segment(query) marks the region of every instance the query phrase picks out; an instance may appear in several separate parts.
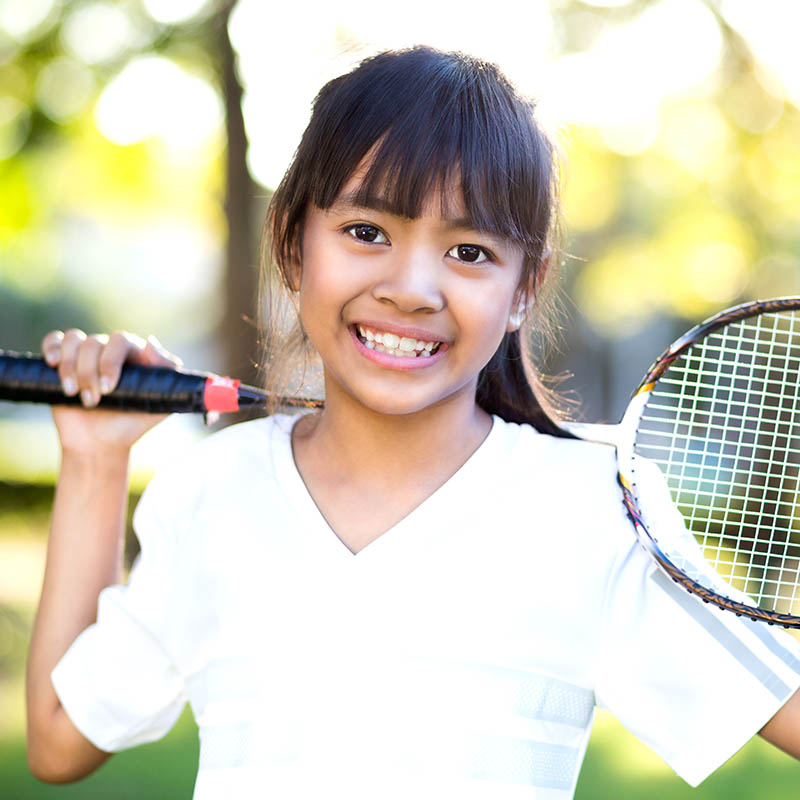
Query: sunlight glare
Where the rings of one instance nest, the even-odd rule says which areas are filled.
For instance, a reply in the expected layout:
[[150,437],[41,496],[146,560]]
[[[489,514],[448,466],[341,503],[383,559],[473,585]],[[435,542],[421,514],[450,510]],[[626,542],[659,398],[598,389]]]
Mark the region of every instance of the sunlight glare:
[[720,10],[726,20],[742,35],[746,38],[760,64],[765,68],[770,84],[776,84],[780,95],[800,108],[800,49],[797,45],[797,32],[800,27],[800,3],[783,0],[759,0],[758,4],[750,0],[723,0]]
[[297,37],[285,34],[297,28],[296,9],[286,4],[266,5],[259,0],[240,0],[230,17],[229,34],[233,45],[238,54],[239,73],[244,86],[243,111],[249,140],[248,165],[254,177],[266,186],[275,187],[286,168],[308,120],[311,102],[319,88],[328,78],[327,71],[337,75],[349,67],[347,56],[337,59],[335,7],[326,3],[304,18],[302,26],[302,52],[297,52],[300,45]]
[[108,140],[121,145],[128,145],[156,136],[173,149],[181,149],[189,153],[202,147],[218,134],[223,114],[221,101],[216,91],[203,79],[186,72],[169,59],[156,56],[143,56],[130,61],[120,73],[108,83],[95,106],[95,119],[99,130]]
[[[650,6],[630,23],[608,30],[589,51],[565,56],[553,65],[547,103],[558,107],[554,115],[560,119],[599,127],[608,146],[624,155],[639,152],[651,145],[658,131],[658,109],[666,97],[696,90],[713,75],[718,66],[722,50],[722,41],[716,21],[708,10],[690,0],[663,0]],[[680,55],[676,48],[676,41],[681,43]]]
[[[450,8],[421,0],[409,0],[401,14],[382,12],[379,7],[364,14],[362,5],[351,0],[321,6],[304,18],[302,27],[298,29],[295,8],[281,4],[270,7],[259,0],[240,0],[230,18],[229,33],[239,61],[239,72],[245,85],[244,112],[250,144],[248,163],[255,177],[265,186],[276,187],[285,170],[309,118],[312,101],[322,85],[330,79],[345,72],[361,60],[384,49],[426,44],[446,50],[457,49],[499,64],[526,95],[542,92],[546,62],[553,42],[549,2],[545,0],[533,0],[521,6],[509,0],[497,0],[490,15],[482,2],[467,0],[460,4],[460,16],[455,18]],[[481,25],[459,23],[459,19],[473,19],[480,15]],[[420,35],[419,19],[425,19],[424,35]],[[507,24],[512,15],[516,25]]]

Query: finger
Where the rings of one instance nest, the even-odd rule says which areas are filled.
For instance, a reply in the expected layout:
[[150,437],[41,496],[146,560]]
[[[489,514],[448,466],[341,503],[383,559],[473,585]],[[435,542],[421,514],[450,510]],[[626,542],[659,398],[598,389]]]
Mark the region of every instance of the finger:
[[101,354],[99,362],[99,387],[102,394],[109,394],[118,385],[122,367],[126,360],[137,361],[139,354],[146,348],[146,341],[135,335],[121,330],[111,334],[106,345]]
[[93,407],[100,401],[99,372],[99,361],[101,353],[108,341],[108,336],[102,334],[89,336],[81,344],[78,350],[76,365],[77,378],[82,402],[85,407]]
[[161,342],[153,334],[148,337],[148,343],[165,365],[169,365],[177,367],[183,367],[183,361],[181,358],[167,350]]
[[151,335],[147,338],[145,347],[137,356],[138,363],[146,364],[155,366],[182,367],[184,362],[177,356],[169,352],[160,342],[155,336]]
[[46,334],[42,341],[41,347],[43,356],[48,364],[53,367],[59,363],[61,355],[61,347],[64,336],[64,332],[60,330],[54,330]]
[[68,396],[75,396],[79,390],[77,375],[77,360],[79,347],[86,340],[87,336],[84,332],[78,329],[70,329],[64,334],[61,344],[61,351],[58,369],[64,393]]

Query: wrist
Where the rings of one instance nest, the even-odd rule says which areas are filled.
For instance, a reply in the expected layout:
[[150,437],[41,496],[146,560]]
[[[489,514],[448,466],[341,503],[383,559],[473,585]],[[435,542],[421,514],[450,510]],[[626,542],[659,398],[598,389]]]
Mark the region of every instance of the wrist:
[[104,472],[112,471],[117,472],[127,472],[130,452],[130,447],[115,445],[104,445],[87,450],[83,450],[62,446],[61,463],[62,468],[67,467],[84,471],[93,471],[100,470]]

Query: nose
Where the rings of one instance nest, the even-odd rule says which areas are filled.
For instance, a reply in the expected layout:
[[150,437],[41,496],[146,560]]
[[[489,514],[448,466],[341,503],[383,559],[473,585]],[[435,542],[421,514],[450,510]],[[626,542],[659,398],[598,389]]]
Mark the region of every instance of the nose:
[[372,291],[374,297],[382,303],[390,304],[404,312],[434,312],[444,309],[445,299],[441,284],[442,275],[441,266],[433,252],[425,248],[415,248],[404,253],[399,253],[388,262],[386,271],[374,285]]

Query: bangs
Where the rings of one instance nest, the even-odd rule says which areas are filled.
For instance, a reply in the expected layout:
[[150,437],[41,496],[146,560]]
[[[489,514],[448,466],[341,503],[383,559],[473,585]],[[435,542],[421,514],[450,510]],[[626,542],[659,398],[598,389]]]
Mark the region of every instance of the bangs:
[[330,208],[358,169],[367,167],[353,201],[357,205],[372,206],[378,198],[381,207],[394,214],[412,219],[418,217],[429,200],[438,196],[445,217],[455,189],[460,189],[463,209],[473,228],[514,241],[530,256],[540,256],[549,233],[554,175],[553,156],[548,140],[534,122],[532,104],[521,99],[494,65],[456,53],[444,53],[421,47],[397,53],[382,54],[362,63],[358,70],[328,83],[315,101],[315,111],[290,172],[306,175],[304,199],[322,209]]

